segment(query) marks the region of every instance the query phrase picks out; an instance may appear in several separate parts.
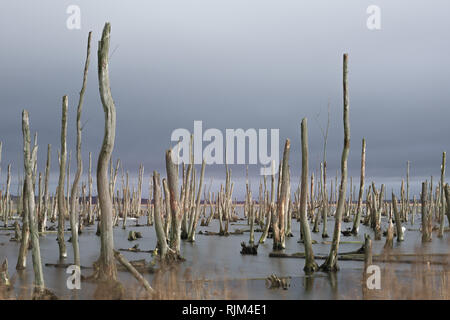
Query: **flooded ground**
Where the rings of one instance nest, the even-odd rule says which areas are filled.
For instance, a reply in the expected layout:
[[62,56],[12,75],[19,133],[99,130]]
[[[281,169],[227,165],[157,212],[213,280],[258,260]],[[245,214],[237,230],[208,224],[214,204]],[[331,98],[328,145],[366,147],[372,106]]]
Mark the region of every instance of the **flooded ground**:
[[[304,259],[286,258],[270,258],[269,254],[272,250],[272,239],[267,239],[266,243],[259,245],[257,256],[240,255],[241,242],[248,242],[249,233],[245,231],[243,235],[232,235],[225,237],[196,234],[196,243],[182,242],[181,251],[186,260],[177,266],[176,273],[182,283],[187,279],[202,279],[219,292],[225,289],[227,298],[248,299],[348,299],[361,298],[361,282],[363,270],[363,261],[339,261],[340,271],[335,274],[317,272],[312,276],[305,276],[303,271]],[[14,231],[2,230],[0,234],[0,259],[8,258],[10,278],[15,279],[14,285],[17,296],[28,296],[33,277],[31,251],[28,256],[27,269],[19,273],[15,269],[20,243],[8,241],[14,235]],[[423,245],[421,244],[420,218],[418,215],[413,226],[410,222],[403,224],[406,228],[404,242],[398,243],[394,240],[394,253],[413,253],[419,251],[430,253],[448,253],[449,237],[448,231],[441,240],[433,234],[433,242]],[[115,249],[129,248],[138,243],[141,250],[153,250],[156,245],[155,231],[153,226],[134,226],[137,221],[129,220],[125,231],[121,226],[114,228]],[[82,281],[81,290],[72,291],[67,288],[66,281],[69,276],[64,268],[44,266],[45,284],[62,299],[91,299],[95,288],[94,284]],[[85,228],[79,238],[82,266],[90,267],[99,256],[100,239],[96,234],[96,226],[90,226]],[[43,263],[58,263],[58,246],[55,232],[40,237],[41,254]],[[366,232],[373,237],[373,231],[361,224],[359,236],[342,237],[339,252],[347,252],[360,249]],[[279,276],[292,276],[289,290],[275,289],[266,289],[265,278],[273,273]],[[286,238],[286,253],[304,252],[303,243],[298,243],[300,224],[293,219],[292,226],[294,237]],[[398,278],[407,283],[409,278],[413,276],[411,263],[396,263],[391,266]],[[327,255],[331,246],[323,241],[330,241],[332,237],[323,240],[320,232],[312,234],[312,238],[318,242],[313,245],[314,255]],[[129,273],[120,271],[119,278],[129,290],[140,286]],[[122,252],[125,257],[130,260],[144,259],[149,262],[153,259],[149,253]],[[249,229],[246,219],[230,224],[230,231]],[[382,253],[385,242],[384,236],[381,241],[373,241],[373,254]],[[129,230],[141,231],[143,237],[135,241],[127,241]],[[209,227],[198,227],[197,232],[206,230],[217,232],[219,228],[217,220],[213,220]],[[72,244],[67,242],[68,257],[63,263],[72,263]],[[334,221],[331,217],[328,222],[328,232],[331,237],[334,228]],[[82,275],[92,274],[92,269],[82,269]],[[144,274],[152,285],[154,274]],[[352,223],[343,222],[342,230],[350,228]],[[212,294],[209,298],[224,298],[223,294]],[[145,225],[146,217],[142,217],[138,222]],[[255,239],[257,242],[261,233],[256,231]],[[70,237],[70,232],[66,232],[66,242]],[[316,260],[319,266],[324,260]],[[347,240],[355,243],[345,243]]]

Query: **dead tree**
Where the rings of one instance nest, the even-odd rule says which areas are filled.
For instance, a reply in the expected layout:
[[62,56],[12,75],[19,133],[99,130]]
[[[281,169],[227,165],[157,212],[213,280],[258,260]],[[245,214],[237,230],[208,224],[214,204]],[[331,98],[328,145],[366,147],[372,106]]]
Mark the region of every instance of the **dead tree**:
[[116,114],[115,105],[111,93],[110,86],[108,62],[109,58],[110,38],[110,34],[111,28],[110,23],[106,23],[103,30],[101,41],[99,41],[98,56],[98,68],[99,90],[105,116],[105,125],[104,136],[102,146],[99,154],[97,166],[97,187],[98,197],[101,213],[100,230],[101,228],[101,247],[100,256],[96,264],[98,270],[97,278],[101,280],[115,280],[117,276],[114,254],[113,221],[113,216],[112,195],[110,191],[108,179],[108,167],[114,147],[116,124]]
[[357,211],[354,220],[352,231],[352,234],[357,235],[359,231],[359,227],[361,218],[362,208],[362,200],[364,192],[365,176],[365,161],[366,155],[365,157],[366,149],[366,142],[364,138],[362,140],[361,165],[360,182],[360,185],[358,198]]
[[395,221],[396,225],[397,239],[398,242],[404,241],[403,229],[402,228],[400,215],[398,211],[397,204],[397,199],[393,192],[392,195],[392,202],[394,214]]
[[444,187],[445,189],[445,176],[446,156],[446,152],[443,152],[442,156],[441,173],[441,179],[439,191],[440,191],[440,226],[439,230],[438,237],[443,237],[444,233],[445,219],[446,205]]
[[66,162],[67,153],[66,146],[67,124],[68,98],[67,96],[63,96],[62,109],[62,116],[61,139],[60,164],[60,168],[58,188],[58,228],[57,239],[59,246],[59,258],[64,259],[67,255],[65,242],[64,237],[64,228],[66,212],[65,196],[64,191],[65,178]]
[[287,208],[288,178],[289,170],[288,172],[288,167],[290,148],[290,140],[286,139],[280,173],[279,174],[279,182],[277,208],[276,214],[274,214],[273,225],[273,250],[281,250],[285,248],[285,221]]
[[172,150],[167,150],[165,155],[168,187],[170,196],[170,206],[172,227],[172,231],[170,241],[170,246],[172,250],[174,250],[177,257],[181,257],[180,253],[181,237],[181,225],[183,217],[183,213],[181,209],[178,201],[179,197],[178,192],[178,170],[177,165],[173,163],[172,158]]
[[77,111],[76,128],[77,135],[76,144],[77,170],[74,179],[71,191],[70,204],[70,219],[74,257],[74,264],[80,267],[80,258],[78,238],[79,220],[77,208],[78,199],[77,194],[79,181],[83,171],[81,148],[81,133],[82,129],[81,124],[81,116],[87,79],[87,77],[90,59],[90,48],[92,32],[89,31],[87,49],[87,53],[84,70],[82,86],[80,93]]
[[30,230],[32,250],[32,255],[34,275],[35,294],[38,296],[43,293],[45,288],[44,283],[43,273],[40,252],[38,228],[35,215],[35,196],[34,191],[32,188],[33,183],[32,179],[33,175],[33,167],[36,161],[37,155],[37,145],[34,146],[33,150],[30,150],[31,138],[30,140],[29,119],[28,113],[25,109],[22,114],[23,149],[24,151],[24,172],[26,183],[25,181],[24,196],[24,203],[27,210]]
[[[204,176],[205,166],[205,160],[203,160],[201,169],[201,173],[200,178],[198,191],[196,201],[194,212],[194,217],[191,218],[191,221],[189,230],[188,239],[191,243],[195,241],[195,233],[200,213],[201,205],[200,200],[201,202],[201,194]],[[193,191],[195,192],[195,187]]]
[[432,217],[430,213],[429,204],[428,206],[429,200],[427,195],[428,189],[428,182],[426,181],[422,183],[421,203],[422,207],[421,209],[422,213],[422,242],[431,242],[432,240],[431,227],[430,229]]
[[303,240],[305,251],[305,263],[304,270],[306,274],[311,274],[317,270],[318,266],[314,259],[314,255],[312,247],[311,235],[307,218],[307,199],[308,177],[308,142],[307,119],[303,118],[301,125],[301,133],[302,155],[302,167],[301,182],[300,205],[300,225],[302,232],[303,236]]
[[344,204],[346,195],[347,181],[347,162],[350,145],[350,134],[349,111],[348,78],[347,80],[348,70],[347,66],[348,62],[348,55],[344,53],[343,60],[343,105],[344,103],[343,111],[344,133],[344,144],[341,161],[341,179],[338,202],[335,217],[335,225],[332,243],[329,255],[324,263],[320,267],[321,270],[326,271],[336,271],[339,269],[337,263],[337,255],[341,230],[341,222],[344,211]]
[[42,218],[39,222],[39,228],[41,232],[44,232],[46,229],[48,213],[50,209],[49,188],[49,177],[50,173],[51,157],[51,146],[52,145],[48,144],[47,153],[47,157],[45,173],[44,182],[44,193]]
[[169,249],[168,247],[166,234],[164,230],[163,218],[162,217],[161,195],[160,178],[159,174],[155,170],[153,173],[153,190],[154,210],[155,228],[157,239],[158,252],[161,262],[165,261]]

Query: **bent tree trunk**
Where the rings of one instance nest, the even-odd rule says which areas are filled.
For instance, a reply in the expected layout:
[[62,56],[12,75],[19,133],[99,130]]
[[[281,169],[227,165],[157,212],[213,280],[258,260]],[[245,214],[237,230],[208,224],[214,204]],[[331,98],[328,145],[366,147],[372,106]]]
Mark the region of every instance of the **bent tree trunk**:
[[58,188],[58,230],[57,239],[59,246],[59,258],[64,259],[67,255],[65,242],[64,237],[64,228],[66,212],[65,197],[64,193],[65,175],[67,153],[66,148],[67,119],[68,103],[68,97],[63,95],[62,110],[62,117],[61,140],[60,163],[60,168]]
[[108,66],[110,39],[110,32],[111,28],[110,23],[106,23],[103,30],[101,41],[99,42],[98,55],[98,67],[99,89],[101,99],[105,116],[105,126],[103,143],[99,154],[97,168],[97,189],[101,214],[101,249],[100,256],[96,264],[98,268],[97,278],[101,280],[115,280],[117,276],[117,272],[114,259],[113,219],[112,195],[110,193],[108,178],[108,167],[114,147],[116,123],[116,112],[114,102],[111,95]]
[[324,263],[320,267],[321,270],[326,271],[336,271],[339,269],[337,263],[337,255],[340,237],[342,215],[344,211],[344,204],[346,195],[347,179],[347,162],[350,145],[350,135],[349,112],[348,80],[347,78],[348,72],[347,66],[348,62],[348,55],[344,53],[343,60],[343,102],[344,106],[343,110],[344,132],[344,144],[341,161],[341,181],[339,189],[339,195],[335,218],[335,225],[332,244],[329,255]]
[[352,234],[357,235],[359,231],[359,227],[361,218],[362,208],[362,199],[364,191],[365,177],[365,164],[366,142],[364,138],[363,137],[362,144],[361,163],[360,184],[359,194],[358,198],[357,211],[355,218],[352,230]]
[[86,88],[87,76],[90,58],[90,45],[92,32],[89,32],[87,48],[87,54],[84,71],[82,87],[80,94],[77,112],[76,126],[77,132],[76,148],[77,164],[77,169],[71,191],[70,204],[70,220],[72,237],[72,241],[74,256],[74,264],[80,267],[80,257],[78,239],[79,219],[77,209],[76,207],[78,200],[77,194],[79,181],[83,171],[81,151],[81,114],[83,105],[84,97],[84,93]]
[[30,140],[29,119],[28,112],[24,109],[22,117],[22,127],[24,148],[23,146],[24,154],[24,170],[26,182],[25,184],[24,203],[27,208],[31,239],[32,247],[32,255],[34,275],[34,279],[35,293],[39,294],[44,291],[44,282],[41,259],[40,252],[38,228],[37,226],[35,214],[35,196],[34,191],[31,186],[33,185],[32,180],[34,163],[36,162],[37,152],[37,148],[36,144],[30,153]]
[[314,272],[318,269],[318,266],[314,259],[314,255],[312,247],[311,236],[308,222],[307,217],[307,199],[308,177],[308,143],[307,120],[308,119],[304,118],[301,123],[301,132],[302,154],[302,167],[301,182],[300,205],[300,224],[302,231],[305,250],[305,263],[304,270],[306,274],[310,274]]

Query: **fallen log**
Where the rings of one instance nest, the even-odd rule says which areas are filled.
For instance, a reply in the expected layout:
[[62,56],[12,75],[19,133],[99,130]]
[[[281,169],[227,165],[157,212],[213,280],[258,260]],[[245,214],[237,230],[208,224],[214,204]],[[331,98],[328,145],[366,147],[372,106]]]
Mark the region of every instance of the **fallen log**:
[[115,250],[114,251],[114,255],[117,260],[137,279],[146,290],[149,294],[154,294],[155,292],[151,287],[147,280],[143,277],[129,261],[119,252]]

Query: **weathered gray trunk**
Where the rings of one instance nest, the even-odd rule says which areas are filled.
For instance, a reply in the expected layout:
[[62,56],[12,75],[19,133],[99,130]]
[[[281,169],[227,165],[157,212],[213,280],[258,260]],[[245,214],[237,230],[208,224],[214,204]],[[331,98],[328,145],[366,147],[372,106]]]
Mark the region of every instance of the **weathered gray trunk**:
[[314,259],[314,252],[313,254],[311,235],[307,218],[307,199],[308,177],[308,142],[307,119],[303,118],[301,125],[301,134],[302,156],[302,167],[301,182],[300,205],[300,226],[302,230],[304,246],[305,250],[305,263],[304,270],[306,274],[310,274],[314,272],[318,269],[318,266]]
[[362,200],[364,192],[365,176],[365,161],[366,155],[365,157],[366,149],[366,142],[364,138],[362,140],[361,165],[360,180],[360,185],[358,199],[357,210],[352,230],[352,234],[357,235],[359,231],[359,227],[361,218],[362,208]]
[[273,250],[281,250],[285,248],[285,222],[287,206],[288,180],[288,175],[289,173],[288,168],[290,149],[290,140],[286,139],[281,167],[281,171],[279,175],[279,193],[277,205],[277,211],[274,217],[276,217],[273,222],[273,228],[274,232],[273,237]]
[[18,201],[22,203],[22,226],[21,241],[19,251],[18,260],[16,266],[16,270],[22,270],[26,268],[27,257],[29,241],[30,233],[29,227],[29,223],[28,206],[26,205],[26,201],[24,195],[26,187],[26,180],[24,180],[23,185],[22,194]]
[[179,199],[178,192],[178,172],[177,165],[173,163],[172,159],[171,150],[166,150],[166,164],[167,178],[170,197],[171,220],[172,222],[172,231],[170,241],[170,245],[171,249],[175,251],[176,255],[180,255],[181,229],[181,224],[183,217],[183,213],[180,207],[178,200]]
[[[188,240],[192,242],[195,241],[195,236],[196,228],[198,221],[201,207],[200,203],[201,199],[201,194],[203,183],[205,167],[205,160],[203,160],[201,169],[201,173],[200,178],[198,191],[197,195],[195,208],[193,220],[192,218],[189,231]],[[195,188],[194,191],[195,193]]]
[[154,211],[155,229],[157,237],[157,244],[161,261],[165,260],[168,250],[167,240],[162,216],[161,196],[160,177],[158,172],[154,171],[153,174],[153,189]]
[[44,184],[43,214],[40,223],[40,231],[43,232],[46,230],[47,220],[48,215],[51,208],[50,204],[49,193],[49,178],[50,174],[51,156],[51,146],[52,145],[48,144],[47,153],[47,157],[45,173]]
[[395,221],[396,225],[397,235],[397,241],[404,241],[404,237],[402,228],[400,215],[398,211],[397,204],[397,199],[393,192],[392,195],[392,202],[394,214]]
[[30,145],[31,143],[29,125],[29,119],[28,112],[24,109],[22,116],[22,121],[24,160],[24,172],[26,183],[25,182],[24,198],[28,213],[30,231],[32,248],[32,255],[34,275],[34,282],[35,288],[38,292],[42,292],[44,289],[44,282],[41,259],[40,252],[38,229],[35,216],[35,197],[34,190],[31,188],[33,184],[32,180],[33,174],[33,167],[36,161],[38,147],[35,145],[32,151],[30,151]]
[[64,188],[65,180],[66,160],[67,154],[66,145],[67,123],[68,100],[68,96],[63,96],[62,109],[62,116],[61,139],[60,162],[60,168],[58,188],[58,228],[57,239],[59,247],[59,258],[64,259],[67,255],[65,242],[64,237],[64,229],[66,212],[65,195]]
[[111,196],[108,178],[108,167],[114,147],[116,124],[116,112],[114,102],[111,93],[108,66],[111,28],[110,23],[106,23],[103,30],[101,41],[99,42],[98,55],[98,68],[99,90],[105,117],[105,125],[104,136],[102,146],[99,154],[97,168],[97,187],[98,197],[101,213],[101,250],[99,259],[97,263],[99,272],[98,278],[105,280],[116,279],[117,273],[114,258],[113,219],[112,194]]
[[83,171],[81,148],[81,133],[82,129],[81,124],[81,116],[87,79],[87,77],[90,59],[90,47],[92,32],[89,31],[87,49],[87,53],[84,70],[82,86],[80,93],[78,106],[77,110],[76,129],[77,134],[76,145],[77,169],[74,179],[71,191],[70,204],[70,219],[72,238],[72,243],[74,255],[74,264],[80,267],[80,258],[78,238],[79,221],[78,210],[77,211],[78,198],[77,194],[79,181]]
[[446,156],[446,152],[443,152],[442,159],[441,172],[440,193],[440,226],[439,230],[438,237],[443,237],[444,233],[445,220],[446,204],[445,194],[444,190],[445,186],[445,176]]
[[348,55],[344,53],[343,60],[343,104],[344,140],[344,144],[341,161],[341,181],[339,191],[339,195],[335,217],[335,225],[332,243],[329,255],[325,262],[321,265],[320,269],[324,271],[338,271],[337,259],[337,255],[339,244],[341,229],[341,222],[344,211],[344,204],[346,195],[347,181],[347,162],[350,145],[350,134],[349,111],[348,81],[347,77],[348,73],[347,63],[348,65]]
[[423,181],[422,185],[421,202],[422,208],[421,206],[422,216],[422,242],[431,242],[432,238],[431,231],[429,227],[431,218],[429,207],[428,205],[429,201],[427,194],[428,190],[428,183]]

